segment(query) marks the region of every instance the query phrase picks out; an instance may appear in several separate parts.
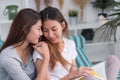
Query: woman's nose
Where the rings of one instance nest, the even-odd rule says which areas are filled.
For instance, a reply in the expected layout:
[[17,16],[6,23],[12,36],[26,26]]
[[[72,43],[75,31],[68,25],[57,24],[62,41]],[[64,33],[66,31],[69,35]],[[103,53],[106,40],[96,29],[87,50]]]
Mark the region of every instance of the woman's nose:
[[49,31],[48,36],[51,37],[53,36],[53,32],[51,31]]
[[44,35],[43,34],[42,30],[41,32],[40,30],[40,36]]

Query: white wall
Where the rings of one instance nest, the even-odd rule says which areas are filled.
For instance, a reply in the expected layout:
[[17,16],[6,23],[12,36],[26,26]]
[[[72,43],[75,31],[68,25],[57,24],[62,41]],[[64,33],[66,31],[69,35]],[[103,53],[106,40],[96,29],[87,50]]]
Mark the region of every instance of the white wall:
[[[17,10],[19,10],[24,7],[26,7],[31,8],[36,10],[36,6],[34,0],[0,0],[0,5],[1,3],[0,8],[0,17],[2,17],[6,19],[7,19],[7,16],[5,16],[2,14],[6,6],[7,5],[16,4],[14,5],[19,5],[19,9]],[[94,0],[89,0],[84,10],[84,21],[89,22],[98,20],[97,19],[97,14],[99,10],[96,9],[92,7],[92,4],[89,4],[91,3],[89,2]],[[68,14],[67,14],[69,9],[76,9],[80,11],[80,10],[79,6],[75,4],[72,0],[64,0],[63,9],[62,7],[61,11],[67,20],[68,18]],[[53,0],[53,2],[52,6],[59,8],[59,5],[57,0]],[[44,7],[45,9],[44,0],[41,0],[41,7],[40,5],[41,11]]]
[[[36,6],[34,0],[0,0],[0,23],[5,20],[8,20],[8,16],[4,16],[3,14],[4,8],[5,10],[6,5],[14,4],[19,5],[19,9],[17,10],[19,10],[25,7],[27,8],[31,8],[35,10],[36,10]],[[88,46],[87,49],[87,55],[90,56],[90,60],[92,60],[93,61],[98,59],[98,61],[102,59],[102,60],[109,54],[105,54],[103,53],[108,53],[107,51],[109,50],[105,49],[104,50],[104,47],[106,48],[105,46],[103,47],[102,48],[99,44],[98,46]],[[101,10],[94,8],[90,2],[91,1],[95,1],[93,0],[89,0],[89,1],[85,8],[84,13],[84,22],[90,23],[97,22],[98,20],[98,13],[102,11]],[[62,9],[61,10],[61,11],[65,17],[68,22],[68,10],[71,9],[76,9],[80,11],[80,10],[79,6],[72,2],[72,0],[64,0],[64,4]],[[6,24],[0,24],[0,32],[2,40],[5,40],[7,36],[10,26],[11,22],[6,23],[8,22],[4,23]],[[52,6],[59,8],[59,4],[58,4],[57,0],[53,0],[53,2]],[[43,0],[41,0],[41,7],[40,5],[41,10],[45,8]],[[116,0],[116,1],[120,1],[120,0]],[[79,14],[80,16],[80,13]],[[101,54],[102,53],[104,54]]]
[[[94,0],[89,0],[84,10],[84,21],[87,22],[93,22],[97,20],[97,13],[100,11],[92,7],[92,4],[89,2]],[[80,10],[79,6],[75,4],[72,0],[64,0],[63,9],[62,7],[61,11],[67,20],[68,20],[68,10],[71,9],[76,9],[80,11]],[[32,0],[31,1],[29,0],[29,3],[27,7],[28,7],[32,8],[36,10],[35,2]],[[57,0],[53,0],[53,2],[52,6],[57,7],[59,10],[59,5]],[[45,0],[41,0],[41,7],[40,5],[41,10],[45,8],[44,1]],[[79,14],[80,16],[80,13]]]
[[[4,21],[8,20],[8,15],[4,16],[6,15],[3,15],[3,13],[7,5],[14,5],[12,4],[17,5],[19,6],[18,11],[23,8],[31,8],[35,10],[36,10],[36,6],[34,0],[0,0],[0,23],[2,23],[2,21]],[[84,20],[83,18],[84,22],[93,22],[97,21],[98,17],[97,16],[97,10],[95,8],[94,9],[90,3],[90,1],[89,1],[86,6],[84,10]],[[80,10],[79,6],[75,4],[72,0],[64,0],[63,8],[60,10],[62,12],[68,22],[69,17],[68,19],[68,10],[71,9],[76,9],[80,11]],[[7,22],[3,24],[1,24],[0,25],[2,28],[0,28],[0,33],[2,34],[1,38],[2,36],[2,40],[5,40],[8,33],[9,29],[11,23],[9,21],[7,24]],[[57,0],[53,0],[53,2],[52,6],[57,7],[59,10],[59,5]],[[41,7],[40,5],[41,10],[45,8],[44,2],[43,1],[45,0],[41,0]],[[7,13],[7,10],[6,11]],[[80,13],[79,14],[80,16]]]

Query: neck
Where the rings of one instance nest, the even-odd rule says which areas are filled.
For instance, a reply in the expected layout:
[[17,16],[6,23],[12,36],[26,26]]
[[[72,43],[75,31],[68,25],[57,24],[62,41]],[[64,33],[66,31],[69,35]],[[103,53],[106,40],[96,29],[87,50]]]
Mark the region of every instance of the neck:
[[57,44],[58,48],[58,49],[60,52],[61,53],[64,47],[64,41],[62,40]]
[[[20,46],[15,48],[17,52],[24,64],[27,62],[30,55],[30,48],[28,44],[24,43]],[[16,46],[17,46],[17,45],[16,44]]]

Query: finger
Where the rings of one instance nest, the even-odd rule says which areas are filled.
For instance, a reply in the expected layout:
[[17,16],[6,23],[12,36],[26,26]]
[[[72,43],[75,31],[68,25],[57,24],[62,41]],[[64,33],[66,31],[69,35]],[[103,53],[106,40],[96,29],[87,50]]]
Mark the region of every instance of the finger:
[[83,67],[83,69],[88,71],[92,71],[94,69],[87,67]]
[[37,52],[39,50],[37,46],[33,46],[33,47]]
[[35,45],[32,46],[35,50],[37,46]]
[[91,70],[94,70],[92,68],[88,67],[83,67],[83,68]]
[[78,69],[80,72],[85,71],[92,71],[92,69],[88,67],[81,67]]
[[91,72],[85,72],[84,71],[83,76],[87,76],[92,75]]
[[83,77],[84,75],[85,77],[89,75],[88,73],[83,73]]
[[37,47],[40,47],[44,44],[42,42],[38,42],[40,43],[36,44]]
[[47,45],[47,43],[42,41],[43,42],[40,42],[36,45],[38,46],[42,46]]

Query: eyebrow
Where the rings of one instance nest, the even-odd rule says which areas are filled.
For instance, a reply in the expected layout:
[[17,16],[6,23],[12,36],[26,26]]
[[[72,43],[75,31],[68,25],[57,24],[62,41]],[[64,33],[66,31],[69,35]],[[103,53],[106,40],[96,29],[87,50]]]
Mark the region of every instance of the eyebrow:
[[53,28],[57,27],[55,26],[51,27]]
[[[57,27],[55,26],[57,25],[51,27],[52,29]],[[43,29],[47,29],[45,28],[43,27]]]

